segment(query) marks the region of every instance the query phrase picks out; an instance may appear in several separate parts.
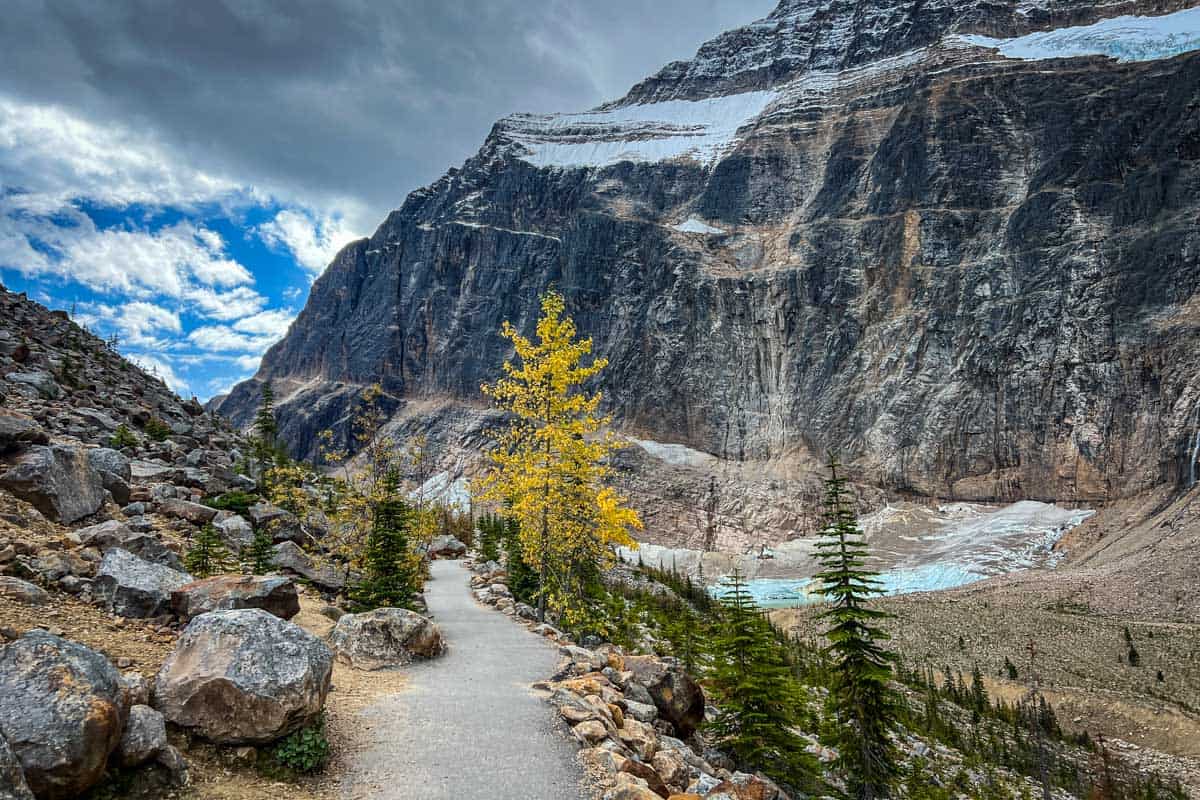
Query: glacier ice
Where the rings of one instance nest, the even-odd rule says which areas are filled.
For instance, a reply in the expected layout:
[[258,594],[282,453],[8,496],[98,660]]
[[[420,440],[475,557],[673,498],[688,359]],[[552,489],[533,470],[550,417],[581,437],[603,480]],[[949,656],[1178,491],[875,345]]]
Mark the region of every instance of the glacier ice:
[[694,101],[678,100],[625,106],[573,114],[543,115],[513,115],[503,122],[511,139],[522,147],[519,158],[540,167],[610,166],[622,162],[657,162],[678,159],[690,159],[707,165],[715,162],[737,144],[739,130],[760,115],[777,96],[775,91],[755,91]]
[[1004,57],[1022,60],[1037,60],[1100,55],[1123,61],[1146,61],[1173,57],[1200,48],[1200,8],[1192,8],[1160,16],[1122,16],[1108,19],[1092,24],[1035,33],[1008,39],[999,39],[975,35],[962,36],[962,40],[972,45],[999,50]]

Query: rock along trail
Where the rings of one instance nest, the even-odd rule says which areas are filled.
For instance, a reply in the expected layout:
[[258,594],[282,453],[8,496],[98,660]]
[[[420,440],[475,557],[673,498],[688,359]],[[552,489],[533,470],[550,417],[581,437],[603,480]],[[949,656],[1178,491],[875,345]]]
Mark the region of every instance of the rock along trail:
[[502,615],[477,605],[469,593],[469,572],[456,561],[435,561],[425,594],[429,609],[448,642],[448,652],[438,659],[405,667],[410,680],[405,692],[383,696],[360,713],[362,724],[371,728],[371,744],[357,753],[348,767],[341,794],[349,800],[583,800],[575,745],[557,731],[552,710],[528,688],[531,682],[549,677],[559,659],[553,646]]

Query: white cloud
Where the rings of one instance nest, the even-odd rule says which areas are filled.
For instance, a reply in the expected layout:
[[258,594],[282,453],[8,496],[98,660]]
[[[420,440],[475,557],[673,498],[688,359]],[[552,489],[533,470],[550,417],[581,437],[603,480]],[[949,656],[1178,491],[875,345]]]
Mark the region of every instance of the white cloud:
[[260,355],[274,343],[278,337],[270,335],[253,335],[241,332],[227,325],[211,325],[196,328],[188,334],[188,341],[200,349],[213,352],[248,353]]
[[117,125],[95,125],[56,106],[24,103],[0,96],[0,172],[4,186],[24,191],[22,203],[31,214],[52,215],[75,198],[86,197],[104,205],[121,207],[131,204],[190,206],[244,190],[235,183],[190,167],[150,136]]
[[338,251],[357,237],[342,218],[325,216],[319,219],[308,213],[293,209],[283,209],[272,220],[259,226],[257,230],[263,241],[273,248],[290,252],[298,263],[314,274],[321,272],[332,260]]
[[222,321],[229,321],[258,313],[267,304],[267,299],[249,287],[240,287],[224,292],[218,292],[206,287],[192,287],[183,298],[193,304],[198,315]]
[[296,314],[287,310],[268,310],[239,320],[233,326],[234,330],[245,333],[271,336],[277,339],[282,338],[286,333]]
[[158,357],[143,353],[132,353],[127,355],[128,359],[144,370],[162,379],[169,388],[181,396],[186,396],[190,393],[187,383],[176,374],[169,363]]
[[202,226],[186,220],[154,231],[97,228],[89,217],[70,206],[59,210],[53,217],[35,217],[22,213],[19,196],[0,196],[0,264],[30,277],[49,276],[77,282],[94,291],[146,299],[157,296],[183,300],[194,294],[210,295],[218,288],[244,287],[255,281],[248,269],[226,256],[220,237]]
[[240,356],[235,359],[235,363],[241,368],[248,371],[252,374],[258,370],[261,364],[262,359],[261,355],[247,355],[245,356]]
[[93,327],[98,327],[103,324],[119,333],[121,346],[161,348],[167,346],[167,342],[161,335],[177,335],[182,332],[182,325],[178,313],[154,304],[142,301],[131,301],[118,306],[95,303],[86,304],[81,312],[76,314],[76,320]]

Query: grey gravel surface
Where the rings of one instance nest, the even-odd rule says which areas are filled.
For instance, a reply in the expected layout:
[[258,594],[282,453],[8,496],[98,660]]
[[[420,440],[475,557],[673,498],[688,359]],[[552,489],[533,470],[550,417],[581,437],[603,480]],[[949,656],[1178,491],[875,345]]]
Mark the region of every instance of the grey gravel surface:
[[476,603],[469,592],[469,572],[456,561],[434,561],[425,596],[431,613],[448,642],[448,652],[438,659],[404,667],[411,680],[403,692],[381,698],[362,712],[364,726],[370,726],[372,743],[355,756],[345,779],[343,797],[353,800],[583,800],[582,774],[575,760],[576,746],[567,738],[550,705],[533,694],[528,685],[551,675],[559,659],[554,646],[501,614]]

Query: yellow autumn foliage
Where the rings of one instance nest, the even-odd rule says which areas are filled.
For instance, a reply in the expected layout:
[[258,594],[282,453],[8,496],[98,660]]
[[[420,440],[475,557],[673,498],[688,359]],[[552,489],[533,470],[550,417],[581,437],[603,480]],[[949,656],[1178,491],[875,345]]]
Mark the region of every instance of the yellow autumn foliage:
[[563,297],[553,290],[542,296],[535,341],[524,337],[506,320],[500,335],[512,342],[517,360],[503,364],[503,376],[493,384],[481,386],[483,392],[513,416],[509,427],[499,434],[489,469],[477,485],[481,500],[506,504],[506,514],[519,519],[522,550],[527,563],[541,574],[540,611],[548,594],[555,594],[559,610],[568,615],[573,607],[571,595],[578,591],[578,578],[588,567],[603,568],[611,564],[616,545],[637,547],[629,531],[643,528],[639,516],[608,483],[611,471],[607,457],[622,444],[606,429],[611,418],[598,413],[601,393],[587,394],[581,385],[601,372],[609,363],[603,358],[591,358],[592,339],[576,339],[576,326],[566,315]]

